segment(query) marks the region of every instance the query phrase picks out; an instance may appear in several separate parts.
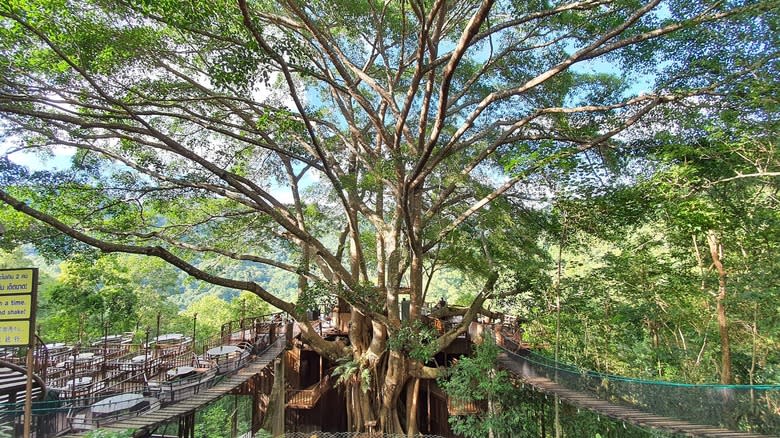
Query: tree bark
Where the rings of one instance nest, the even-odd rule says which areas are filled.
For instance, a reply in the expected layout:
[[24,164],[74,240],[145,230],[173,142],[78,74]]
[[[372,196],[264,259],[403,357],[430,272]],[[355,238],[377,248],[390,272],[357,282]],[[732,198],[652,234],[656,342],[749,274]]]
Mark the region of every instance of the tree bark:
[[382,403],[380,411],[380,427],[383,432],[391,434],[403,434],[404,430],[401,424],[398,409],[398,405],[400,394],[406,382],[408,373],[405,369],[404,357],[398,352],[390,350],[387,369],[381,395]]
[[419,392],[420,382],[420,378],[410,378],[407,384],[407,395],[406,399],[407,417],[407,436],[411,438],[419,433],[418,416]]
[[721,371],[720,384],[732,384],[731,357],[728,328],[728,321],[724,301],[726,297],[726,283],[727,277],[725,269],[722,262],[722,257],[723,249],[720,237],[715,231],[711,230],[706,234],[713,264],[718,274],[718,293],[716,297],[716,309],[721,345]]
[[372,334],[375,325],[359,312],[353,308],[349,335],[353,350],[352,360],[358,365],[354,375],[349,378],[346,385],[347,396],[347,410],[349,414],[349,431],[365,432],[366,423],[376,419],[376,408],[373,398],[373,393],[369,390],[365,390],[362,380],[362,373],[367,369],[372,371],[371,379],[377,379],[382,376],[373,369],[367,357],[373,339]]

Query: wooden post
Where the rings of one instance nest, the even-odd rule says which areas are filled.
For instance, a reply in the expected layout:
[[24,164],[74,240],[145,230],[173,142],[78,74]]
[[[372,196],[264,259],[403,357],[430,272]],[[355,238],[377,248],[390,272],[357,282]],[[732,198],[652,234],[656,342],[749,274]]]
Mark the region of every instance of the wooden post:
[[179,438],[183,438],[185,433],[186,426],[185,421],[185,416],[179,416],[178,421],[178,431],[177,435]]
[[234,408],[231,417],[231,430],[230,434],[231,438],[236,438],[238,434],[238,394],[233,394]]
[[242,341],[246,341],[245,332],[245,323],[246,303],[246,298],[242,299],[241,308],[240,331],[241,329],[241,339]]
[[260,394],[263,374],[256,374],[249,380],[252,399],[252,403],[250,435],[253,436],[258,432],[262,425],[261,410],[261,401]]
[[147,372],[147,370],[149,355],[149,336],[150,328],[148,327],[147,326],[146,330],[144,354],[144,364],[143,368],[144,372],[144,376]]
[[274,437],[283,436],[285,432],[284,428],[285,422],[285,411],[286,407],[285,403],[286,399],[285,388],[285,361],[280,357],[277,361],[275,369],[275,385],[277,390],[275,412],[272,418],[272,429],[271,431]]
[[28,348],[26,360],[27,371],[26,392],[24,414],[24,429],[23,433],[25,438],[30,438],[31,434],[32,412],[32,397],[33,375],[34,360],[33,353],[35,346],[35,338],[33,335],[30,339],[30,345]]
[[193,332],[192,341],[193,353],[194,351],[197,355],[197,351],[195,347],[196,343],[196,330],[197,318],[198,314],[194,312],[193,319]]
[[104,329],[103,350],[103,354],[101,364],[101,378],[104,379],[106,378],[107,370],[107,358],[108,354],[107,343],[107,339],[110,325],[110,321],[104,321]]
[[430,434],[432,433],[431,428],[431,396],[430,383],[430,379],[426,379],[427,385],[427,429],[426,433]]
[[267,412],[264,421],[263,428],[270,431],[273,437],[284,436],[285,396],[285,364],[283,358],[279,357],[275,362],[274,371],[274,382],[270,397]]
[[[27,438],[31,437],[32,414],[32,390],[34,366],[34,351],[36,347],[35,331],[34,331],[36,320],[37,306],[38,268],[33,268],[30,273],[31,275],[30,315],[29,324],[29,343],[27,355],[27,375],[25,401],[25,406],[24,437]],[[45,389],[41,388],[42,392]]]
[[179,416],[179,423],[178,438],[194,438],[195,418],[195,412],[193,411],[186,414]]
[[[156,324],[156,337],[155,351],[156,353],[159,349],[159,343],[160,329],[161,313],[159,312],[157,313]],[[157,354],[155,354],[156,358]]]
[[72,373],[72,380],[71,397],[75,399],[76,398],[76,388],[77,384],[76,375],[77,359],[80,349],[80,344],[81,343],[77,344],[73,350]]

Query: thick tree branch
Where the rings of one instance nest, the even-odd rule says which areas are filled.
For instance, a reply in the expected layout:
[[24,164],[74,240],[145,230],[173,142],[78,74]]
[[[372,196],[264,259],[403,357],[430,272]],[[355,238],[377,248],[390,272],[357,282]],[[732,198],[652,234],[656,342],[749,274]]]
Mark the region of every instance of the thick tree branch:
[[480,292],[463,315],[463,319],[459,324],[449,331],[440,336],[436,341],[437,348],[437,352],[442,351],[446,348],[459,336],[467,331],[470,324],[479,313],[483,306],[484,302],[492,292],[498,279],[498,274],[494,272],[489,274],[485,284]]

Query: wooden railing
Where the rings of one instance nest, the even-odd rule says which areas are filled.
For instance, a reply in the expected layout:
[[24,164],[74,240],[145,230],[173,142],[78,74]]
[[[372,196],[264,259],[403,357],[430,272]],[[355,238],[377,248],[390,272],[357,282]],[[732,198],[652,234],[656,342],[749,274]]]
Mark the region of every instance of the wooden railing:
[[[50,357],[48,350],[39,337],[35,334],[36,344],[33,357],[33,368],[36,375],[45,380],[46,376],[46,370],[48,366]],[[11,347],[4,349],[3,353],[0,353],[0,360],[25,368],[27,367],[26,356],[26,347]]]
[[[279,313],[247,317],[235,321],[231,321],[222,325],[220,333],[220,338],[218,342],[222,344],[228,344],[240,342],[254,342],[258,335],[267,334],[274,329],[271,328],[283,323],[287,319],[285,314]],[[269,344],[274,341],[270,339]]]
[[317,383],[305,389],[299,390],[291,390],[287,392],[287,407],[294,409],[310,409],[315,406],[323,394],[331,388],[330,380],[330,376],[327,375]]
[[466,401],[449,397],[447,401],[447,405],[449,414],[455,416],[477,414],[486,410],[486,401]]
[[75,406],[84,406],[89,405],[101,398],[110,395],[132,392],[137,393],[143,392],[149,388],[142,370],[134,372],[127,372],[120,374],[109,380],[94,380],[88,384],[73,386],[73,381],[68,378],[64,378],[56,383],[62,386],[58,390],[59,396],[62,401],[70,403]]

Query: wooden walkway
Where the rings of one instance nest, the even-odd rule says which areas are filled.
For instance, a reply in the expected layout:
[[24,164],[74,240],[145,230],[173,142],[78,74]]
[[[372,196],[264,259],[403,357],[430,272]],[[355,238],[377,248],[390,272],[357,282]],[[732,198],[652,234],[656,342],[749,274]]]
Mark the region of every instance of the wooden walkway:
[[568,389],[547,378],[529,375],[534,373],[530,372],[526,364],[512,354],[504,352],[499,355],[499,365],[504,369],[520,377],[522,381],[547,394],[556,395],[562,400],[572,405],[595,412],[610,418],[642,427],[647,427],[666,432],[688,436],[720,438],[765,438],[767,435],[736,431],[711,426],[694,424],[680,420],[644,412],[637,409],[614,404],[587,394]]
[[[261,372],[283,352],[285,347],[285,341],[282,336],[253,361],[226,380],[185,400],[151,413],[103,426],[100,429],[117,431],[131,429],[139,430],[143,429],[151,430],[160,425],[197,410],[210,403],[222,397],[247,381],[253,376]],[[84,437],[88,432],[66,435],[66,438]]]

